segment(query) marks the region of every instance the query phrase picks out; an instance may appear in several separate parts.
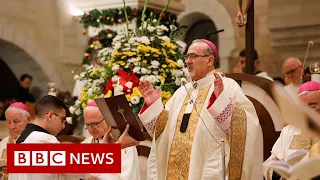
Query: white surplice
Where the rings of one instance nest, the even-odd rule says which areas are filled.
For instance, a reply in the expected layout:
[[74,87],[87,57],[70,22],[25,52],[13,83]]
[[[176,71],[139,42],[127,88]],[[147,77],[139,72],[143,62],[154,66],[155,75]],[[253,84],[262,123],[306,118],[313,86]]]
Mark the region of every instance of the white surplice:
[[[120,180],[118,179],[125,180],[138,180],[140,179],[139,162],[137,150],[135,146],[124,149],[121,150],[121,173],[119,174],[97,174],[99,173],[87,174],[83,175],[84,179],[88,179],[90,177],[94,177],[98,179],[96,180]],[[82,143],[92,143],[93,139],[92,135],[91,137],[86,138]]]
[[[224,90],[214,102],[212,106],[208,109],[207,108],[211,95],[214,89],[214,75],[211,73],[206,77],[194,82],[190,82],[178,89],[166,104],[164,108],[160,98],[144,111],[140,112],[139,116],[150,135],[155,137],[154,132],[157,118],[164,109],[168,112],[168,120],[163,131],[156,141],[153,137],[151,150],[148,161],[148,179],[157,180],[165,180],[168,176],[168,163],[170,159],[170,153],[177,124],[178,116],[187,96],[193,99],[201,89],[210,86],[209,90],[202,109],[197,110],[201,117],[198,121],[194,135],[190,157],[189,172],[187,178],[191,180],[210,179],[221,179],[221,147],[219,144],[223,137],[226,141],[226,165],[227,167],[230,159],[230,148],[226,132],[230,131],[231,119],[233,111],[233,106],[235,102],[240,103],[245,112],[247,120],[247,129],[242,172],[241,180],[254,178],[252,174],[253,165],[262,168],[262,163],[257,163],[253,161],[255,154],[255,148],[257,132],[259,123],[255,109],[252,103],[247,98],[238,84],[233,80],[229,78],[223,77]],[[190,107],[194,104],[188,103],[186,112]],[[218,125],[222,131],[218,130],[214,123]],[[263,176],[261,170],[260,177]],[[226,173],[228,180],[228,171]],[[192,88],[190,93],[187,92]],[[217,143],[214,138],[219,142]]]
[[301,135],[301,130],[298,128],[292,125],[289,125],[283,128],[279,137],[274,145],[272,149],[272,153],[273,153],[264,163],[263,170],[265,179],[271,179],[272,175],[272,171],[268,170],[268,169],[265,165],[266,163],[275,159],[275,155],[278,158],[283,159],[287,158],[290,155],[296,151],[298,150],[290,148],[292,144],[292,142],[295,136],[297,136]]
[[0,145],[0,159],[2,156],[3,150],[7,149],[7,144],[9,139],[9,135],[8,137],[5,137],[5,138],[1,140]]
[[[6,151],[7,147],[7,145],[9,141],[10,136],[7,137],[5,137],[5,138],[1,140],[0,145],[0,158],[3,159],[5,158],[1,156],[3,156],[3,152],[4,153],[7,153],[3,151]],[[2,176],[1,175],[0,180],[6,179]],[[13,142],[13,144],[15,140],[13,139],[12,138]],[[6,158],[6,154],[5,155]]]
[[[9,180],[79,180],[80,178],[80,176],[76,174],[72,175],[73,174],[49,174],[51,173],[42,174],[36,173],[38,174],[26,173],[12,173],[10,174],[9,175]],[[37,131],[33,131],[25,140],[23,143],[60,143],[55,136],[42,132]]]
[[273,78],[270,77],[267,73],[268,72],[260,72],[255,75],[261,77],[268,79],[272,81],[274,81]]

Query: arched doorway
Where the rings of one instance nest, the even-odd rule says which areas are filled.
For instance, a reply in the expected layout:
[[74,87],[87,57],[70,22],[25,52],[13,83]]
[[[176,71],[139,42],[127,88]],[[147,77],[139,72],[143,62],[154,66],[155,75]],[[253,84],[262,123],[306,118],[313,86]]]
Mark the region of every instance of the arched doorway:
[[[14,44],[4,40],[0,38],[0,57],[4,65],[0,67],[1,74],[4,73],[6,83],[1,86],[3,92],[7,92],[6,90],[12,91],[17,86],[20,76],[25,73],[31,75],[33,79],[30,89],[30,91],[35,97],[37,99],[46,94],[46,86],[49,80],[47,76],[39,65],[35,60],[35,59],[22,49]],[[5,93],[1,95],[6,95]]]
[[218,40],[218,35],[215,33],[213,32],[217,32],[217,29],[215,25],[212,21],[208,19],[209,20],[201,20],[197,22],[194,23],[188,30],[186,34],[185,41],[188,45],[193,41],[191,40],[197,39],[204,38],[208,39],[218,46],[219,45]]
[[[185,9],[178,17],[178,23],[182,25],[186,25],[190,28],[191,27],[198,22],[208,20],[212,21],[217,30],[225,30],[217,35],[217,40],[218,52],[220,67],[223,68],[224,72],[229,72],[229,62],[233,52],[236,48],[235,26],[234,19],[230,15],[228,11],[224,5],[220,1],[222,0],[199,0],[195,1],[185,1]],[[213,36],[209,38],[214,38]],[[202,4],[201,6],[198,4]]]
[[[207,39],[214,43],[217,47],[219,50],[219,41],[217,31],[217,29],[214,23],[208,18],[204,17],[206,19],[203,19],[199,20],[191,25],[188,29],[185,36],[185,41],[187,44],[188,47],[192,42],[195,39]],[[218,60],[217,60],[215,65],[216,67],[220,67],[219,64],[219,53],[218,55]]]

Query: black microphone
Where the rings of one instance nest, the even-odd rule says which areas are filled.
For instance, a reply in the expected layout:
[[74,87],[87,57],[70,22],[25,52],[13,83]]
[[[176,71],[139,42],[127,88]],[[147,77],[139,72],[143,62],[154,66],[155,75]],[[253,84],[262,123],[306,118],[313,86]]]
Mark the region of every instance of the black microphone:
[[[186,132],[188,126],[191,113],[184,113],[180,127],[180,132],[182,133]],[[189,93],[186,87],[186,83],[187,83],[186,79],[182,78],[181,79],[181,83],[183,87],[184,85],[184,89],[185,88],[188,95],[189,95]],[[189,103],[191,103],[189,104],[193,103],[193,98],[192,100],[190,95],[189,98],[191,99]]]

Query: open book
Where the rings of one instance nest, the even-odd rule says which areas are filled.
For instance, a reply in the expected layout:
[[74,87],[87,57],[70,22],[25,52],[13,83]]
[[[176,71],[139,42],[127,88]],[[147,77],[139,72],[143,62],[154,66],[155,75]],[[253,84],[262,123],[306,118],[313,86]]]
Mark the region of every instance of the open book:
[[266,163],[266,166],[273,169],[276,172],[283,177],[287,179],[288,179],[309,180],[318,176],[320,176],[320,159],[318,158],[310,158],[312,159],[302,160],[298,162],[293,165],[292,166],[289,162],[280,160],[276,160]]
[[129,134],[129,135],[138,141],[142,141],[145,140],[144,136],[139,125],[137,118],[133,112],[125,96],[126,95],[117,95],[119,96],[114,96],[107,98],[101,98],[95,99],[95,101],[107,124],[111,126],[112,128],[111,134],[113,139],[118,140],[120,136],[124,131],[128,123],[130,125]]
[[287,157],[284,159],[278,157],[273,153],[271,152],[276,159],[279,159],[274,161],[282,161],[286,162],[290,165],[293,165],[299,162],[303,157],[307,155],[308,151],[309,150],[302,149],[300,149],[291,154]]
[[0,168],[8,166],[7,165],[7,160],[5,159],[0,159]]

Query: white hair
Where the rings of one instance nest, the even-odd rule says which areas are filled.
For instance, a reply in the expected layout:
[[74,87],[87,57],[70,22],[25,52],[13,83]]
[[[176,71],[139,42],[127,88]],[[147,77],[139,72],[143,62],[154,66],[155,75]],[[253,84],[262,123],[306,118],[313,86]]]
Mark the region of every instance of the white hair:
[[27,111],[23,109],[14,107],[10,107],[6,109],[8,110],[5,111],[5,116],[7,120],[7,113],[13,111],[17,112],[21,112],[21,116],[22,116],[24,120],[26,120],[30,117],[30,113]]
[[308,94],[310,92],[311,92],[315,91],[320,93],[320,90],[314,90],[310,91],[304,91],[298,94],[298,98],[299,97],[303,95]]

